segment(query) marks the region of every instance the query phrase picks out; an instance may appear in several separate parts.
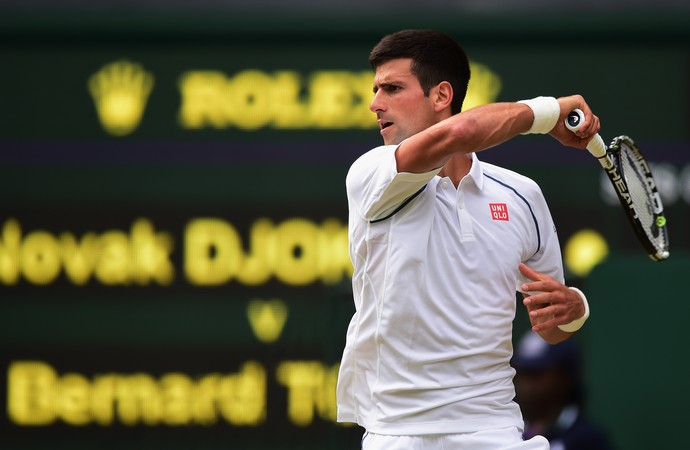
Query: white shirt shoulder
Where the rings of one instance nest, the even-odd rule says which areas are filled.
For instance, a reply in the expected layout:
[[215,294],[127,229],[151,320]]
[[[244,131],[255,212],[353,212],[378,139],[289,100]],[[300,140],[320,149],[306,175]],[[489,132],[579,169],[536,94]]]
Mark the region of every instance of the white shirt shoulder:
[[441,168],[423,173],[398,172],[395,156],[397,145],[389,145],[377,147],[359,157],[351,166],[346,178],[346,186],[350,210],[357,214],[363,219],[368,221],[383,217],[395,209],[422,188],[436,175],[440,172]]

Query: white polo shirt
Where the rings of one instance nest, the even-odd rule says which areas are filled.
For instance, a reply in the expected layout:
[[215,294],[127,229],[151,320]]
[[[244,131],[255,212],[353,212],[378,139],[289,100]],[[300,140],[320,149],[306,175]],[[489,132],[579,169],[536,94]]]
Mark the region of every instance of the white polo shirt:
[[363,155],[352,165],[346,180],[349,209],[349,250],[354,269],[352,282],[356,311],[350,323],[338,381],[338,421],[355,422],[374,433],[400,435],[460,433],[513,426],[524,427],[519,408],[514,402],[513,371],[509,364],[512,353],[512,323],[516,309],[515,292],[524,281],[518,269],[520,261],[563,282],[563,273],[559,244],[552,218],[538,185],[526,177],[479,160],[472,154],[472,168],[456,190],[450,179],[437,176],[439,170],[421,174],[397,173],[394,146],[380,146]]

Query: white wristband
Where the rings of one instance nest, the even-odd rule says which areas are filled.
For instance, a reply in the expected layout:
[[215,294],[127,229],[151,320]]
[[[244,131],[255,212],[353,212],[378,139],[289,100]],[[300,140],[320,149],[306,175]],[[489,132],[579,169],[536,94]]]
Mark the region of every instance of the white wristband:
[[560,106],[557,99],[553,97],[540,96],[532,99],[519,101],[518,103],[524,103],[532,109],[534,116],[533,124],[529,130],[523,134],[548,134],[556,125],[560,116]]
[[583,302],[585,308],[585,312],[582,317],[571,322],[567,324],[559,325],[557,327],[563,331],[570,332],[574,332],[580,329],[584,324],[588,318],[590,314],[590,309],[586,298],[583,292],[579,289],[572,287],[568,288],[572,290],[579,294]]

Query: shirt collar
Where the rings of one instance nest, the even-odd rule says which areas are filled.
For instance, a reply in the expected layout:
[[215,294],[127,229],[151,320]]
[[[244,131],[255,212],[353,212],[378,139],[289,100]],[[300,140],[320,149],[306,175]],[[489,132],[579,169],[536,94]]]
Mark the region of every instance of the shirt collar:
[[480,162],[476,154],[477,153],[472,153],[472,164],[470,170],[468,174],[472,180],[479,190],[483,189],[484,176],[480,166]]
[[[478,189],[481,190],[483,189],[484,180],[484,176],[483,172],[481,168],[481,163],[475,152],[471,153],[470,152],[472,164],[468,173],[464,178],[469,177]],[[438,169],[439,171],[442,169]]]

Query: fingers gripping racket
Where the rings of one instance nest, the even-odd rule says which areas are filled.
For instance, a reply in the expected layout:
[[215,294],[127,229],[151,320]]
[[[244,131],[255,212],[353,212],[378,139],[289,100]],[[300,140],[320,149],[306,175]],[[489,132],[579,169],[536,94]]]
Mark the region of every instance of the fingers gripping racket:
[[[597,158],[611,182],[637,237],[649,256],[656,261],[661,261],[669,258],[669,245],[668,234],[663,206],[652,175],[650,168],[639,149],[631,138],[627,136],[617,136],[608,147],[598,133],[587,145],[587,150]],[[584,113],[578,109],[574,109],[567,117],[565,121],[566,127],[572,131],[577,131],[584,121]]]

